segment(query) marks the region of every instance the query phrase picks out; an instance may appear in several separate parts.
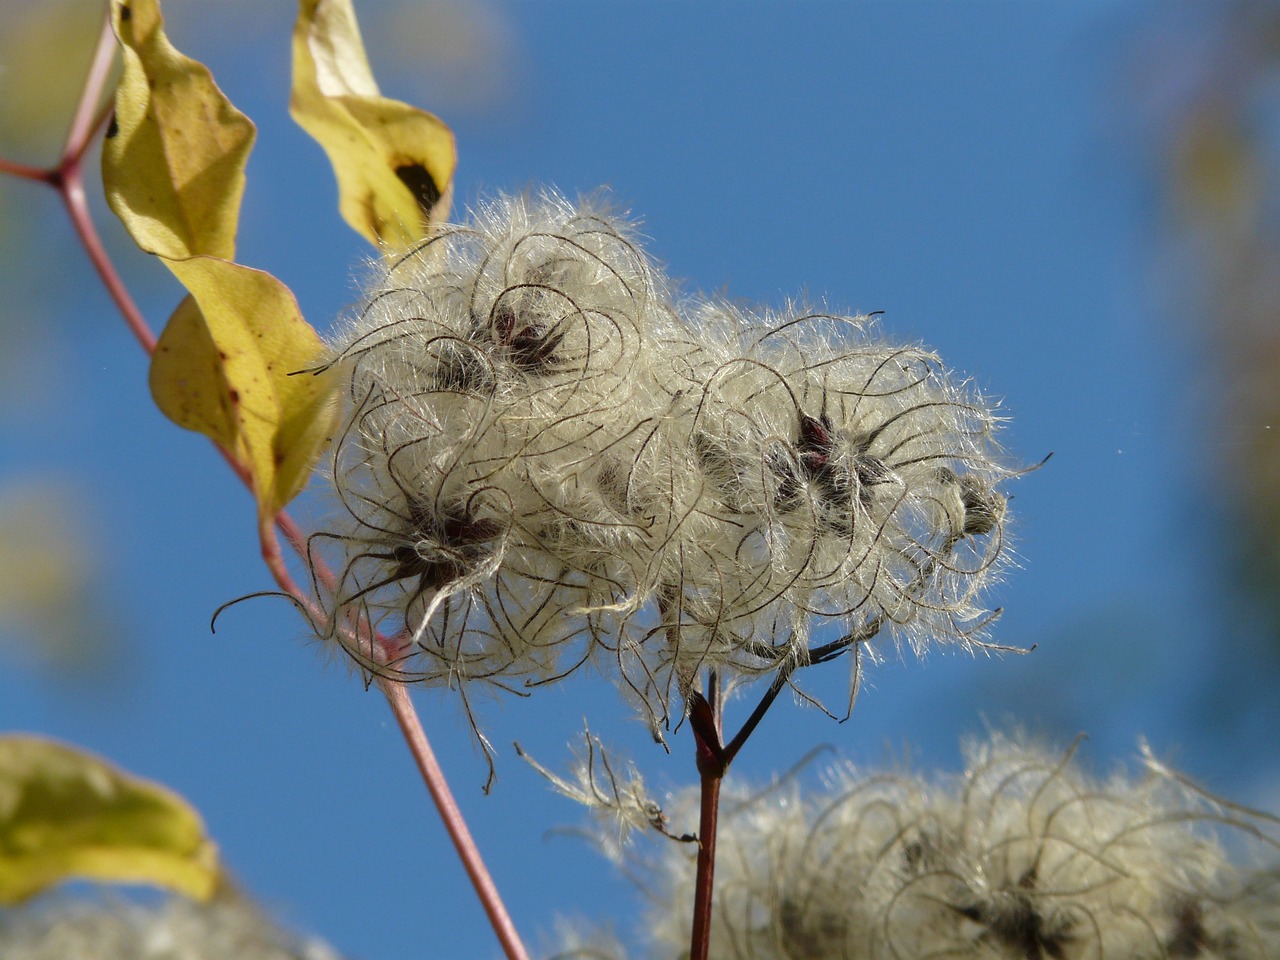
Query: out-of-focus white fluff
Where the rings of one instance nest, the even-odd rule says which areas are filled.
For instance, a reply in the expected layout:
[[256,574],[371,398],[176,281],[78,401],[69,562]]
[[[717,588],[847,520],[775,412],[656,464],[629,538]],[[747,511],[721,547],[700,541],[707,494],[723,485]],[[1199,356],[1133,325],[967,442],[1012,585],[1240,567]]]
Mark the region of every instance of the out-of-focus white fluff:
[[[1179,957],[1207,960],[1263,960],[1280,956],[1280,870],[1232,863],[1218,837],[1233,832],[1275,860],[1276,822],[1224,806],[1153,762],[1142,776],[1094,779],[1077,768],[1072,751],[1057,753],[1013,738],[997,737],[968,746],[964,773],[946,778],[836,768],[826,789],[814,793],[783,785],[753,800],[741,792],[725,798],[720,820],[711,956],[723,960],[912,960],[947,957],[968,960],[1164,960]],[[654,957],[678,957],[687,947],[694,876],[692,857],[680,844],[663,847],[660,891],[650,915]]]

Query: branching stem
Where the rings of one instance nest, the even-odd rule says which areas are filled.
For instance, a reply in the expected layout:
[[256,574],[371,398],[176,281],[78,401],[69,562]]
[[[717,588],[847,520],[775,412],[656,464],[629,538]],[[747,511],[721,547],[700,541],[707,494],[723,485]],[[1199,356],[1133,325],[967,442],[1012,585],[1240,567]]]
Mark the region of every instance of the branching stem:
[[737,733],[723,751],[724,760],[726,767],[734,758],[763,718],[781,691],[788,683],[796,668],[795,663],[779,668],[766,692]]
[[[58,192],[73,227],[102,284],[144,352],[149,356],[155,352],[158,339],[132,298],[107,253],[91,217],[84,185],[83,160],[93,139],[112,119],[112,106],[103,96],[114,63],[116,46],[108,15],[105,19],[60,160],[55,167],[41,168],[0,158],[0,174],[47,184]],[[378,681],[443,822],[508,960],[528,960],[528,956],[451,792],[404,685],[384,677]],[[305,534],[283,510],[270,522],[260,524],[259,533],[263,559],[279,587],[315,618],[323,616],[289,573],[276,533],[278,529],[304,563],[311,563]],[[393,661],[400,644],[375,633],[370,639],[374,649],[369,651],[376,660]],[[228,449],[217,448],[240,481],[252,490],[252,476]],[[319,564],[316,571],[321,582],[331,587],[334,577],[329,569]]]
[[876,636],[883,621],[877,616],[860,630],[820,646],[803,650],[800,655],[779,667],[765,693],[727,746],[722,740],[722,702],[720,678],[715,670],[708,671],[706,696],[695,690],[689,695],[687,705],[690,725],[695,739],[696,761],[700,779],[700,816],[691,938],[689,960],[709,960],[719,802],[722,781],[731,763],[798,669],[830,660]]

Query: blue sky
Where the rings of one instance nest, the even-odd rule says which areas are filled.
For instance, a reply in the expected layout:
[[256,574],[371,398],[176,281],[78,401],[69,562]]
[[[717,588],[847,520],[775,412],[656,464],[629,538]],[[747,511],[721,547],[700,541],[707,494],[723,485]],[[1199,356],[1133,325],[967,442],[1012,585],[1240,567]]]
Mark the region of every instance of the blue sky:
[[[1225,720],[1203,696],[1205,670],[1247,671],[1246,652],[1216,630],[1208,553],[1184,519],[1197,500],[1195,372],[1153,285],[1153,194],[1126,130],[1126,50],[1156,12],[1150,4],[1041,2],[519,3],[481,8],[479,25],[422,43],[424,60],[452,41],[463,51],[456,69],[492,82],[479,93],[444,83],[413,56],[413,38],[432,18],[380,3],[357,3],[385,92],[438,111],[458,133],[457,211],[491,192],[548,183],[571,195],[604,186],[642,221],[652,250],[686,288],[774,306],[799,295],[847,312],[884,310],[887,334],[926,343],[1004,404],[1007,448],[1024,464],[1054,458],[1015,486],[1019,566],[999,589],[996,642],[1038,649],[1025,656],[934,655],[875,667],[851,720],[841,726],[787,701],[777,705],[733,772],[756,781],[787,769],[818,742],[867,765],[908,754],[920,765],[956,766],[958,739],[1009,719],[1062,743],[1087,732],[1086,755],[1101,769],[1133,755],[1140,736],[1214,787],[1263,801],[1269,758],[1248,760],[1266,719],[1242,702]],[[211,636],[208,616],[225,600],[270,586],[257,558],[251,503],[205,442],[170,425],[150,405],[143,361],[62,225],[55,199],[3,182],[0,199],[37,220],[22,243],[31,259],[4,275],[6,310],[45,330],[35,347],[42,382],[6,399],[2,476],[66,476],[85,494],[71,521],[92,536],[106,629],[120,635],[112,668],[72,680],[18,664],[0,664],[0,727],[36,730],[82,744],[181,791],[203,812],[235,875],[289,922],[327,938],[352,958],[493,957],[498,952],[380,699],[313,643],[288,605],[260,599],[229,610]],[[558,914],[615,920],[627,939],[643,900],[583,842],[553,828],[580,823],[580,811],[551,794],[508,748],[516,738],[545,764],[560,769],[585,716],[606,741],[634,758],[658,792],[695,781],[687,731],[662,755],[601,675],[584,675],[530,699],[482,703],[482,725],[502,753],[494,795],[481,796],[484,767],[452,695],[422,691],[423,718],[522,932],[536,945]],[[209,63],[230,98],[258,123],[238,256],[283,278],[321,330],[359,297],[354,282],[369,251],[340,221],[325,157],[286,116],[291,4],[205,9],[169,4],[170,35],[183,50]],[[180,295],[163,270],[137,254],[105,213],[104,232],[144,311],[158,326]],[[847,675],[837,663],[813,684],[838,700]],[[311,499],[296,511],[307,525],[324,507]],[[400,43],[385,64],[374,41]]]

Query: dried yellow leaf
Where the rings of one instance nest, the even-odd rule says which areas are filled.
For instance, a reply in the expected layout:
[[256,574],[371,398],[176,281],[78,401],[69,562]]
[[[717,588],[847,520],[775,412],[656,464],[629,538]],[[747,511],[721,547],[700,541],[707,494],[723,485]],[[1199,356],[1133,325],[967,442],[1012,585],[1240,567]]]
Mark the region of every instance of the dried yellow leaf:
[[157,406],[173,422],[187,429],[204,434],[226,449],[234,450],[239,429],[236,412],[231,401],[231,391],[218,347],[199,307],[191,296],[186,296],[173,313],[159,338],[150,369],[150,387]]
[[317,333],[305,322],[289,289],[270,274],[216,258],[198,257],[168,264],[193,297],[175,311],[153,358],[150,379],[153,397],[163,413],[180,425],[206,434],[226,448],[249,471],[262,518],[270,518],[301,490],[333,427],[330,378],[300,372],[315,365],[323,347]]
[[108,202],[141,249],[172,260],[202,254],[232,259],[244,181],[244,169],[255,135],[254,125],[228,101],[215,84],[207,68],[177,51],[165,36],[158,0],[111,0],[111,17],[122,48],[123,72],[116,95],[115,116],[103,148],[103,179]]
[[453,133],[436,117],[408,104],[381,96],[370,69],[350,0],[301,0],[293,38],[292,117],[326,150],[338,181],[341,213],[349,225],[381,250],[404,248],[429,235],[433,225],[447,216],[456,155]]
[[159,785],[133,776],[79,749],[34,736],[14,735],[0,737],[0,905],[17,903],[67,879],[78,878],[127,883],[146,883],[178,891],[198,899],[208,899],[214,892],[220,876],[216,847],[207,837],[201,818],[180,796]]
[[302,488],[332,427],[325,378],[290,375],[314,363],[322,347],[318,336],[302,317],[290,290],[267,274],[232,263],[247,158],[254,139],[254,126],[225,98],[204,66],[177,51],[165,36],[158,0],[111,0],[112,21],[123,51],[124,67],[116,98],[115,120],[103,150],[103,175],[108,201],[140,247],[161,257],[192,295],[177,308],[158,343],[150,374],[152,394],[162,412],[179,425],[205,434],[227,450],[250,475],[261,518],[270,518]]

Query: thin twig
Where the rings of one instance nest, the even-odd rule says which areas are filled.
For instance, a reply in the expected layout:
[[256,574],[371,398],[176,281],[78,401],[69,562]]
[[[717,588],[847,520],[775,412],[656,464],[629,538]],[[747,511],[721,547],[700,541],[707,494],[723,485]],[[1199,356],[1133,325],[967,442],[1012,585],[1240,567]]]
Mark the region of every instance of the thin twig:
[[107,114],[102,107],[106,83],[115,60],[117,45],[111,24],[110,16],[108,11],[104,16],[93,58],[65,142],[60,168],[65,168],[69,161],[78,163],[83,157],[96,130]]
[[0,158],[0,174],[3,174],[44,183],[55,186],[56,170],[36,167]]
[[781,691],[788,683],[797,665],[791,663],[779,668],[766,692],[732,740],[724,747],[724,759],[727,766],[734,758],[763,718]]
[[879,632],[883,622],[883,616],[877,616],[860,630],[843,636],[837,640],[803,651],[801,657],[786,663],[777,670],[768,689],[737,733],[724,748],[724,758],[726,766],[731,762],[761,721],[784,687],[788,685],[792,676],[798,668],[824,663],[841,655],[847,650],[869,641]]
[[428,741],[404,684],[381,676],[377,682],[384,693],[444,824],[508,960],[528,960],[528,955],[473,839]]

